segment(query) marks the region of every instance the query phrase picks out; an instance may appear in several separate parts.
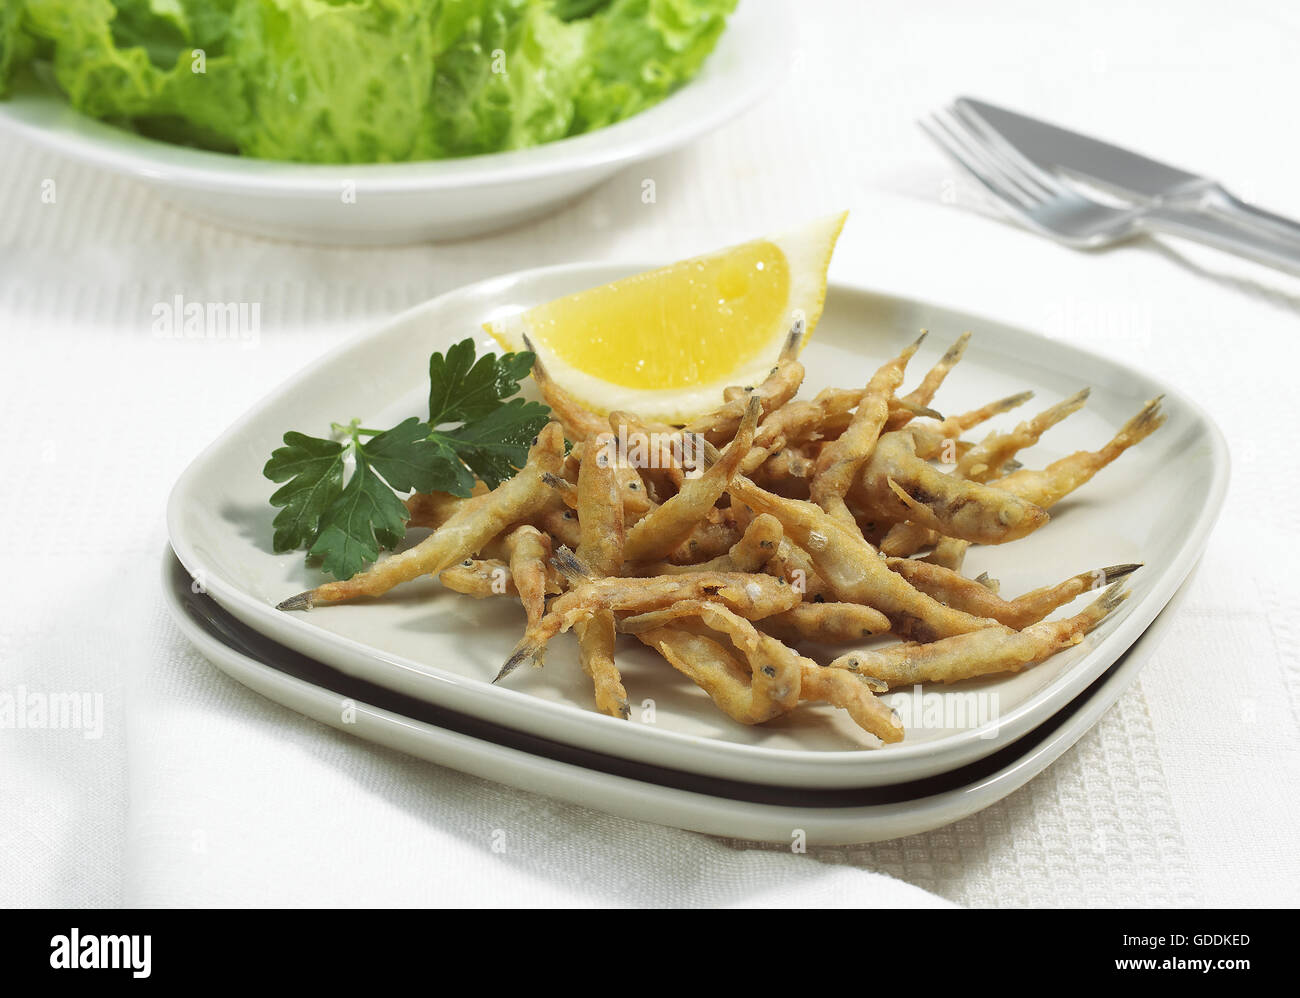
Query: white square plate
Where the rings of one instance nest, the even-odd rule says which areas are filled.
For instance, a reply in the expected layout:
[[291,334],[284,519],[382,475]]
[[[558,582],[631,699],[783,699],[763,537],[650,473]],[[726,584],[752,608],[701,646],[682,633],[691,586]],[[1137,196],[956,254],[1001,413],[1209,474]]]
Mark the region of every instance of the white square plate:
[[[1094,389],[1087,405],[1020,457],[1033,468],[1079,449],[1099,448],[1149,398],[1164,393],[1167,424],[1054,509],[1051,524],[1022,541],[999,547],[971,549],[968,571],[988,570],[1011,596],[1086,570],[1124,562],[1146,563],[1130,580],[1134,596],[1078,646],[1022,674],[924,691],[926,709],[901,692],[900,710],[915,715],[903,742],[876,750],[842,712],[811,704],[764,726],[747,727],[731,721],[654,653],[630,642],[619,646],[619,660],[634,711],[629,722],[597,714],[570,635],[554,641],[543,670],[518,670],[502,687],[489,684],[522,632],[522,611],[513,600],[470,600],[422,579],[375,600],[290,614],[275,610],[278,600],[323,581],[299,553],[276,555],[271,548],[271,485],[260,471],[287,429],[323,435],[332,420],[378,425],[421,413],[427,394],[426,357],[468,335],[495,349],[480,327],[485,319],[645,269],[632,265],[582,264],[528,271],[470,285],[411,310],[325,356],[262,401],[194,461],[173,489],[167,512],[170,541],[181,562],[223,608],[265,636],[359,678],[497,724],[607,754],[687,772],[770,785],[825,788],[876,786],[924,778],[985,757],[1043,722],[1104,672],[1152,621],[1196,563],[1221,507],[1228,480],[1227,445],[1205,411],[1154,377],[1080,349],[979,317],[833,283],[816,335],[804,354],[807,395],[830,384],[863,383],[879,364],[926,327],[933,335],[912,366],[921,372],[965,328],[975,332],[971,345],[934,402],[943,411],[956,412],[1029,387],[1038,393],[1028,410],[1044,407],[1087,385]],[[916,721],[955,714],[973,691],[997,707],[993,720],[957,728]],[[998,426],[1025,418],[1012,412]]]

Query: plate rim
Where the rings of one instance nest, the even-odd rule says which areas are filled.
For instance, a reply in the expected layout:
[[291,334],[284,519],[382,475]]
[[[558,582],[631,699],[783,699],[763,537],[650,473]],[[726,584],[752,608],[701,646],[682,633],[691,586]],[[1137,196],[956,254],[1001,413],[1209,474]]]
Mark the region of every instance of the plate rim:
[[[608,717],[575,704],[542,700],[526,692],[475,681],[428,663],[417,663],[318,627],[297,615],[282,614],[212,573],[204,574],[205,584],[220,604],[262,634],[342,669],[336,658],[344,652],[394,669],[394,680],[415,677],[454,697],[511,704],[511,712],[544,723],[558,713],[574,722],[581,745],[592,748],[607,734],[633,745],[646,744],[677,759],[684,770],[691,767],[682,758],[703,752],[719,757],[718,763],[741,772],[752,767],[796,770],[816,769],[821,786],[855,786],[902,781],[889,772],[905,764],[938,766],[943,757],[973,752],[987,754],[1045,720],[1097,677],[1098,671],[1074,667],[989,723],[1012,733],[1004,740],[984,736],[984,726],[963,730],[933,741],[894,745],[876,751],[856,748],[808,751],[752,745],[657,728],[634,727],[631,737],[625,721]],[[187,543],[180,525],[182,497],[207,460],[229,437],[258,421],[263,411],[318,373],[373,339],[462,297],[486,297],[516,285],[546,277],[591,273],[593,284],[657,266],[662,262],[590,261],[524,269],[462,285],[395,315],[375,321],[315,359],[269,391],[197,455],[175,482],[167,501],[166,522],[172,549],[192,576],[202,571],[202,559]],[[1119,369],[1151,383],[1189,409],[1207,432],[1212,480],[1187,541],[1170,564],[1164,566],[1151,593],[1125,615],[1108,639],[1119,657],[1162,610],[1199,560],[1222,508],[1231,472],[1226,440],[1210,414],[1194,400],[1160,378],[1093,351],[990,317],[985,317],[1005,330],[1050,344],[1051,349]],[[849,279],[828,282],[828,298],[839,292],[957,312],[958,308],[898,295]],[[261,620],[278,633],[268,633],[253,621]],[[810,773],[786,777],[802,784]],[[1058,701],[1054,710],[1044,708],[1047,700]]]
[[[7,129],[78,160],[141,179],[178,188],[241,194],[309,197],[336,196],[341,182],[354,183],[357,191],[373,195],[429,194],[534,181],[580,171],[609,169],[658,155],[710,132],[756,104],[782,80],[789,37],[797,29],[787,0],[771,0],[763,5],[744,0],[731,15],[715,47],[696,76],[660,102],[627,119],[589,132],[518,150],[412,162],[365,164],[312,164],[263,159],[194,148],[142,136],[76,112],[61,96],[20,92],[0,102],[0,134]],[[715,59],[721,49],[726,60]]]
[[[445,748],[462,742],[473,765],[466,768],[395,743],[395,735],[383,740],[369,736],[359,724],[344,725],[337,711],[311,713],[252,684],[226,666],[232,658],[278,685],[337,699],[338,693],[246,654],[195,623],[169,577],[182,565],[169,549],[162,558],[162,591],[165,605],[181,633],[207,661],[251,691],[336,730],[481,778],[635,820],[756,841],[789,842],[789,830],[805,826],[810,845],[860,844],[927,832],[963,819],[1014,793],[1068,752],[1133,685],[1150,655],[1158,649],[1191,590],[1190,576],[1142,634],[1113,664],[1069,704],[1080,703],[1070,716],[1004,766],[942,791],[888,802],[828,808],[781,804],[725,797],[581,765],[452,730],[349,697],[360,717],[367,717],[384,733],[404,727]],[[583,799],[555,788],[555,782],[595,784],[603,792],[587,794]],[[501,766],[521,773],[513,780],[486,771],[499,759]],[[758,820],[761,830],[739,829],[729,823]],[[862,830],[867,822],[884,825],[885,835]],[[530,781],[544,773],[545,790]],[[630,795],[644,800],[639,808],[628,803]],[[208,651],[215,647],[223,662]],[[1031,730],[1018,741],[1035,736]],[[675,809],[671,817],[663,805]],[[691,820],[680,819],[684,810]]]

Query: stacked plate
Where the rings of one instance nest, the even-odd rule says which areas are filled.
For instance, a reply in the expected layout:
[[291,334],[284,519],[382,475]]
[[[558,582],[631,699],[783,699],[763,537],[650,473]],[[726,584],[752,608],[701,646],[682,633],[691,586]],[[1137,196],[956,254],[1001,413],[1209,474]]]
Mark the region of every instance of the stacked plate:
[[589,710],[590,686],[566,637],[553,643],[542,670],[519,670],[501,687],[489,683],[521,634],[522,618],[513,600],[466,600],[425,579],[372,601],[288,615],[273,608],[280,599],[321,581],[299,556],[272,553],[269,489],[260,469],[284,432],[360,417],[366,425],[393,423],[422,409],[426,357],[477,330],[489,318],[646,269],[637,266],[579,265],[530,271],[469,286],[418,307],[321,359],[266,399],[195,460],[173,490],[167,515],[172,549],[164,567],[164,587],[179,624],[207,658],[248,686],[324,723],[466,772],[630,817],[749,839],[834,843],[878,840],[938,827],[988,805],[1020,786],[1071,746],[1132,682],[1175,613],[1169,605],[1201,554],[1226,492],[1228,464],[1223,437],[1200,407],[1151,377],[1091,353],[989,320],[843,285],[832,285],[817,335],[802,357],[808,370],[806,391],[858,382],[927,327],[936,353],[966,328],[976,334],[937,402],[956,412],[1031,387],[1043,408],[1086,385],[1094,389],[1087,407],[1053,430],[1025,459],[1037,467],[1078,449],[1096,450],[1149,398],[1164,393],[1168,424],[1056,509],[1050,526],[1011,546],[973,549],[967,567],[1000,578],[1003,593],[1018,593],[1108,564],[1144,562],[1130,581],[1134,596],[1079,645],[1022,674],[890,694],[908,726],[904,743],[878,748],[839,711],[807,706],[766,726],[744,727],[720,714],[703,693],[646,649],[620,646],[620,664],[634,709],[628,722]]

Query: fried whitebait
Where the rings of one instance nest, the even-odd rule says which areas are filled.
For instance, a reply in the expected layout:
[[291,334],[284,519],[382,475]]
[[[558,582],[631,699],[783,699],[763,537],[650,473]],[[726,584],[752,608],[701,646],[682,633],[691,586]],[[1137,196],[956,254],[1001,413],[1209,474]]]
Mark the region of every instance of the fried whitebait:
[[[530,522],[551,536],[553,540],[575,549],[580,542],[578,518],[575,509],[570,507],[561,495],[555,494],[541,505],[541,508],[530,517]],[[545,479],[548,484],[552,479]]]
[[798,490],[803,494],[791,497],[806,498],[809,492],[809,487],[816,468],[816,452],[811,445],[787,445],[773,453],[752,473],[752,479],[763,488],[781,494],[791,494],[790,490]]
[[1161,410],[1162,395],[1147,402],[1136,416],[1127,422],[1109,443],[1097,451],[1080,451],[1054,462],[1041,470],[1019,470],[995,482],[996,488],[1047,509],[1085,483],[1129,448],[1139,443],[1164,424],[1165,417]]
[[498,681],[523,663],[535,660],[552,637],[599,610],[639,613],[666,607],[682,600],[705,599],[720,603],[749,619],[758,619],[790,608],[800,601],[800,594],[783,581],[764,574],[704,572],[644,578],[595,578],[568,548],[560,547],[552,562],[573,588],[552,602],[549,610],[538,625],[528,630],[494,681]]
[[405,502],[409,516],[407,527],[438,528],[461,509],[472,504],[481,505],[482,498],[489,491],[484,483],[480,481],[475,484],[470,497],[458,497],[446,492],[414,493]]
[[814,503],[777,497],[758,488],[744,476],[737,476],[729,487],[733,498],[760,513],[769,513],[780,520],[787,538],[807,552],[821,578],[837,600],[867,605],[881,611],[890,621],[893,632],[903,637],[925,639],[961,634],[997,623],[950,608],[919,591],[887,567],[874,548],[854,529],[845,527]]
[[1018,452],[1037,443],[1045,432],[1082,407],[1089,397],[1090,389],[1085,388],[1005,433],[994,432],[960,457],[955,473],[959,478],[986,483],[1003,476],[1005,467]]
[[635,574],[641,576],[666,575],[705,571],[755,573],[761,571],[776,554],[783,538],[783,532],[779,521],[767,514],[752,519],[739,540],[724,554],[699,564],[679,565],[668,562],[656,562],[635,566]]
[[945,474],[917,455],[914,437],[904,430],[882,435],[861,474],[863,491],[873,509],[886,515],[907,519],[945,534],[980,543],[997,544],[1022,538],[1047,522],[1048,514],[1034,505],[1002,490]]
[[524,342],[527,349],[535,355],[531,371],[533,379],[555,418],[562,424],[566,436],[572,441],[581,441],[606,429],[606,420],[587,408],[565,389],[552,380],[547,372],[535,347],[525,334]]
[[[1149,401],[1137,415],[1129,421],[1104,449],[1093,452],[1077,452],[1041,470],[1017,470],[991,483],[996,487],[1048,509],[1089,480],[1099,471],[1130,447],[1144,439],[1163,424],[1164,416],[1159,410],[1160,398]],[[961,569],[969,542],[955,537],[941,537],[936,541],[932,540],[916,543],[910,550],[916,550],[928,543],[934,543],[934,550],[923,560],[957,571]],[[916,541],[915,534],[900,535],[886,539],[896,541],[887,549],[887,553],[911,553],[908,547]]]
[[506,544],[509,555],[509,565],[510,577],[523,606],[530,626],[535,626],[543,614],[552,572],[549,565],[551,554],[551,539],[531,525],[523,524],[513,529],[506,537]]
[[762,619],[761,628],[766,632],[787,642],[810,641],[825,644],[844,644],[887,633],[890,628],[889,620],[879,610],[853,603],[805,601],[789,610]]
[[[938,459],[954,465],[973,445],[960,439],[962,433],[997,415],[1022,405],[1034,396],[1033,391],[1026,391],[994,401],[971,411],[934,422],[911,422],[903,429],[915,440],[915,456],[926,461]],[[885,531],[881,544],[881,550],[890,555],[905,556],[938,542],[942,535],[938,531],[918,524],[908,523],[896,506],[883,510],[875,509],[873,499],[860,476],[851,489],[851,496],[859,508],[871,508],[869,520]],[[899,526],[899,532],[890,537],[888,526]]]
[[[621,500],[625,525],[633,525],[657,505],[651,497],[637,469],[623,464],[615,464],[612,470],[618,482],[618,495]],[[555,491],[566,507],[577,515],[578,499],[576,480],[570,481],[561,476],[547,474],[544,479]],[[565,530],[566,536],[572,536],[572,531]],[[567,543],[567,539],[562,538],[562,542]]]
[[647,422],[635,414],[624,410],[613,410],[609,415],[609,425],[619,444],[620,460],[639,469],[642,476],[655,483],[659,490],[666,495],[678,490],[688,474],[696,469],[698,456],[694,436],[688,435],[678,428]]
[[[777,639],[761,633],[752,623],[716,604],[696,602],[625,619],[620,626],[660,652],[669,663],[700,685],[726,714],[743,723],[757,724],[788,712],[799,701],[822,701],[845,710],[860,727],[885,742],[897,742],[904,736],[899,716],[874,696],[866,684],[843,672],[827,669],[793,651]],[[696,614],[704,625],[731,638],[731,649],[708,636],[663,624]]]
[[[617,576],[622,572],[625,537],[622,493],[615,454],[606,433],[590,437],[583,443],[577,491],[580,540],[575,557],[593,573],[602,576]],[[579,644],[580,665],[592,680],[597,709],[608,715],[627,719],[630,715],[626,690],[614,659],[616,639],[614,616],[610,610],[601,610],[575,623],[574,628]],[[538,622],[530,620],[530,629],[536,628]]]
[[814,665],[805,665],[801,679],[800,701],[824,702],[845,710],[862,729],[874,735],[885,743],[896,743],[903,740],[904,730],[902,722],[896,711],[875,696],[869,685],[848,672]]
[[724,394],[724,404],[718,409],[686,424],[684,432],[700,434],[716,445],[734,437],[747,413],[751,398],[758,400],[761,408],[760,415],[765,415],[780,408],[796,394],[805,376],[804,368],[797,358],[805,334],[805,323],[801,318],[793,323],[776,364],[762,383],[751,390],[743,388],[740,393]]
[[688,540],[696,527],[714,507],[750,449],[761,409],[759,399],[751,397],[746,406],[746,412],[734,438],[718,461],[697,477],[684,479],[679,492],[644,517],[628,532],[624,556],[629,561],[647,561],[666,557]]
[[851,422],[843,434],[823,448],[817,459],[815,473],[810,488],[811,499],[847,526],[855,526],[855,521],[844,500],[855,478],[873,452],[882,429],[889,417],[888,401],[902,384],[908,362],[919,348],[925,337],[924,331],[921,337],[880,368],[869,381],[861,397]]
[[951,462],[971,446],[959,440],[964,433],[1000,414],[1020,406],[1034,397],[1033,391],[1025,391],[996,400],[978,408],[937,421],[911,422],[903,430],[915,439],[916,455],[927,460],[948,458],[951,451]]
[[[594,413],[534,364],[533,375],[556,418],[535,440],[523,470],[491,492],[480,482],[466,499],[441,493],[408,497],[409,525],[434,530],[422,542],[348,579],[299,594],[281,603],[283,610],[379,594],[400,583],[433,572],[445,587],[478,598],[509,593],[525,607],[526,630],[494,682],[524,663],[538,664],[552,636],[573,629],[599,712],[627,719],[628,695],[614,657],[620,630],[635,636],[700,686],[728,716],[750,725],[784,716],[802,702],[821,701],[845,710],[877,745],[904,737],[899,716],[875,695],[896,686],[957,680],[1024,669],[1078,642],[1126,597],[1115,582],[1139,566],[1113,565],[1005,600],[987,574],[968,580],[958,572],[969,544],[1012,541],[1043,525],[1049,508],[1163,423],[1159,399],[1152,400],[1098,452],[1079,451],[1040,470],[1025,470],[1015,457],[1085,402],[1084,390],[1005,432],[989,432],[977,444],[962,437],[981,423],[1026,402],[1033,393],[1022,392],[946,418],[929,406],[965,352],[971,335],[963,332],[908,395],[898,395],[920,340],[881,366],[861,388],[825,388],[809,400],[794,399],[805,373],[797,357],[804,330],[794,327],[776,365],[759,385],[727,387],[721,406],[681,427],[648,421],[631,412]],[[831,645],[855,646],[887,633],[903,639],[901,644],[872,643],[822,666],[800,653]],[[1072,599],[1109,584],[1098,600],[1066,621],[1046,619]],[[923,559],[886,557],[930,547]]]
[[1077,644],[1128,596],[1118,581],[1081,613],[1062,621],[1043,621],[1019,631],[1000,626],[923,644],[907,643],[880,650],[858,650],[841,656],[830,663],[830,668],[845,670],[861,677],[875,688],[891,688],[929,682],[949,683],[976,677],[1006,672],[1017,672],[1043,661],[1057,652]]
[[733,510],[716,508],[709,511],[705,520],[695,525],[687,539],[669,555],[669,560],[680,565],[698,564],[726,553],[743,536],[743,528],[736,522]]
[[885,563],[915,587],[947,605],[975,615],[992,618],[1005,625],[1019,630],[1039,622],[1056,609],[1088,591],[1099,590],[1141,568],[1138,564],[1116,565],[1080,573],[1058,584],[1037,589],[1012,600],[1003,599],[979,580],[969,579],[950,569],[938,565],[911,559],[891,558]]
[[[982,442],[961,453],[953,477],[984,483],[988,483],[1005,474],[1019,451],[1036,443],[1046,431],[1083,406],[1090,391],[1086,389],[1055,405],[1006,433],[991,433]],[[941,542],[936,531],[915,522],[903,522],[894,526],[882,540],[880,547],[888,555],[906,557],[926,547]],[[955,567],[961,564],[958,556]]]
[[862,397],[862,390],[840,389],[825,389],[811,400],[789,402],[763,419],[750,451],[741,466],[742,473],[749,475],[776,452],[788,445],[806,442],[820,438],[820,429],[829,420],[839,416],[849,416]]
[[458,593],[479,599],[502,595],[519,595],[511,576],[508,562],[500,559],[466,559],[457,565],[449,567],[438,575],[439,582],[445,587]]
[[621,574],[625,553],[626,531],[619,468],[608,432],[589,438],[581,445],[582,453],[578,483],[573,491],[576,497],[579,529],[578,559],[597,575],[608,576]]
[[541,478],[546,473],[559,474],[564,458],[564,440],[560,425],[552,422],[542,429],[531,448],[524,468],[486,496],[482,505],[466,504],[440,527],[414,547],[386,558],[346,580],[327,583],[284,600],[277,607],[283,611],[310,609],[314,604],[337,602],[364,596],[378,596],[397,585],[427,574],[438,574],[455,563],[475,554],[510,524],[527,520],[554,499],[554,492]]
[[970,331],[964,331],[948,349],[941,358],[927,373],[917,387],[899,400],[908,408],[892,411],[885,426],[886,431],[898,429],[910,422],[913,417],[914,409],[928,406],[952,369],[962,358],[972,335]]
[[812,560],[804,550],[784,537],[778,544],[776,552],[763,567],[765,571],[788,582],[807,599],[819,599],[823,601],[836,598],[830,588],[818,575]]
[[958,572],[961,570],[970,542],[957,538],[941,537],[934,546],[932,551],[923,560],[929,563]]
[[[692,676],[727,714],[742,723],[757,724],[788,712],[798,702],[803,662],[808,662],[777,639],[761,632],[748,620],[719,604],[705,600],[684,600],[666,608],[624,618],[618,625],[620,631],[645,637],[676,668],[690,675],[688,658],[678,653],[684,644],[694,644],[694,633],[671,626],[684,617],[698,618],[703,625],[730,638],[734,649],[741,657],[742,670],[737,677],[735,668],[713,669]],[[742,678],[747,672],[748,683]]]

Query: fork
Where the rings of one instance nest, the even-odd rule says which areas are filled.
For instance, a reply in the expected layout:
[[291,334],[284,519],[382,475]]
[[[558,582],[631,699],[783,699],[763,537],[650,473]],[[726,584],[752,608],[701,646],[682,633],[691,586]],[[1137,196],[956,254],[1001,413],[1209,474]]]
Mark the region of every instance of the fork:
[[1213,217],[1159,204],[1119,208],[1100,202],[1034,164],[975,117],[954,104],[919,122],[921,127],[957,165],[995,197],[1002,207],[1032,230],[1073,248],[1096,249],[1118,244],[1139,236],[1165,234],[1192,240],[1289,272],[1300,274],[1300,244],[1247,231]]

